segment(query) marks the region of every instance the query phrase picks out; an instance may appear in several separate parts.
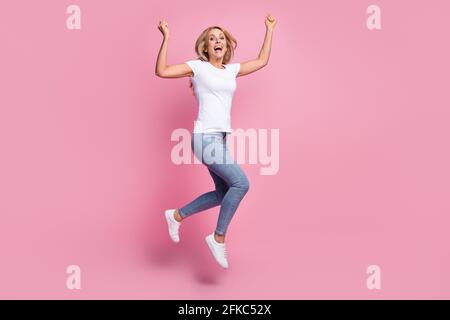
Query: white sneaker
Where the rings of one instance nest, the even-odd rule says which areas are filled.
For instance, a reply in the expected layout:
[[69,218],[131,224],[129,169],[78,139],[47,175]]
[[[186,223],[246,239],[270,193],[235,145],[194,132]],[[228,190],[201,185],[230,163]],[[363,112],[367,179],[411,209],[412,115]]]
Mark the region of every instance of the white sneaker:
[[176,209],[169,209],[165,211],[165,216],[168,226],[168,228],[169,234],[172,240],[177,243],[180,241],[179,238],[179,228],[181,224],[181,222],[176,221],[174,216]]
[[227,253],[226,247],[224,243],[219,243],[215,240],[214,235],[214,231],[212,234],[208,235],[205,239],[205,240],[213,255],[215,259],[221,267],[226,268],[224,269],[228,268]]

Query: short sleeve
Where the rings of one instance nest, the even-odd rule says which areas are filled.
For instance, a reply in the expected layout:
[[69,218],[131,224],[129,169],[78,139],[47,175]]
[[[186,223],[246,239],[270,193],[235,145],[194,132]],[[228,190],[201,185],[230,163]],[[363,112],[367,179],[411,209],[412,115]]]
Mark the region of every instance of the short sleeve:
[[195,77],[197,75],[199,70],[198,69],[198,61],[200,60],[190,60],[185,62],[187,64],[188,64],[192,71],[193,71]]
[[239,63],[235,63],[235,76],[237,76],[238,72],[239,74],[241,64]]

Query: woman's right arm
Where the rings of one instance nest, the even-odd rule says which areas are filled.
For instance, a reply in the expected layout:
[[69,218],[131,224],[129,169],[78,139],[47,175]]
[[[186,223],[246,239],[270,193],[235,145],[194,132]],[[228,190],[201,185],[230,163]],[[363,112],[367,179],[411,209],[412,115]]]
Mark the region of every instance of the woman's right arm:
[[165,78],[177,78],[189,76],[193,76],[193,71],[186,63],[171,65],[167,65],[167,55],[169,36],[169,31],[167,22],[161,20],[158,28],[162,33],[164,37],[158,56],[155,70],[155,74],[160,77]]

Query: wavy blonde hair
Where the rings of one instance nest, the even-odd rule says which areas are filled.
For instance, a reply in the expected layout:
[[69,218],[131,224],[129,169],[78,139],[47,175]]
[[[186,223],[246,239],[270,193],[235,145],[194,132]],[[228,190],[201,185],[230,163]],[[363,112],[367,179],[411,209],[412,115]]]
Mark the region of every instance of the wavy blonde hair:
[[[226,40],[227,47],[227,51],[224,56],[223,61],[224,64],[228,64],[233,56],[234,56],[234,52],[237,47],[237,42],[235,38],[225,29],[219,26],[211,26],[202,31],[195,44],[195,51],[198,57],[197,59],[204,61],[209,61],[209,53],[204,51],[207,50],[208,42],[207,40],[209,32],[213,29],[219,29],[224,33]],[[190,78],[190,89],[191,87],[194,95],[195,95],[193,88],[193,84]]]

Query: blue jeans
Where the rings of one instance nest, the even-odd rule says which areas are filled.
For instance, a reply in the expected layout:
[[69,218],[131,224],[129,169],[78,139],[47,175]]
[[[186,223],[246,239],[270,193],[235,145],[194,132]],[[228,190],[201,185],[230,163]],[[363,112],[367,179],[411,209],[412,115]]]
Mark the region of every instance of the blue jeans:
[[229,225],[241,201],[249,189],[249,180],[238,164],[232,157],[227,147],[227,132],[201,133],[197,133],[193,132],[191,139],[191,148],[197,158],[206,166],[213,180],[215,186],[215,190],[203,194],[199,196],[191,202],[179,209],[179,214],[184,218],[201,211],[220,205],[219,216],[215,232],[220,235],[225,235]]

